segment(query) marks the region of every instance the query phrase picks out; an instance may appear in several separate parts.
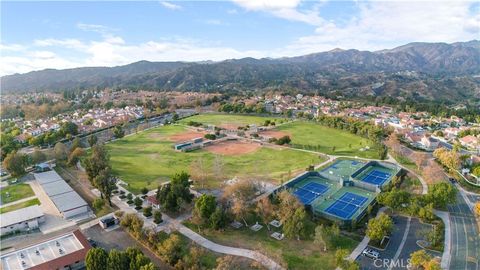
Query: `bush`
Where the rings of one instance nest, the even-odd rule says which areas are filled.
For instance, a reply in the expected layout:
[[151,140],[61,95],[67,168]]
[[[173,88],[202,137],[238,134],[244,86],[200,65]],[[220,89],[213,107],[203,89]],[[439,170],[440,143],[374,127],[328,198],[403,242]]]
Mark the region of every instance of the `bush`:
[[132,200],[133,202],[133,194],[129,193],[130,194],[126,194],[128,195],[126,196],[129,201]]
[[126,199],[126,195],[123,194],[118,197],[122,200]]
[[100,198],[97,198],[93,201],[92,206],[96,211],[97,211],[101,210],[105,204],[104,200]]
[[142,199],[141,199],[138,197],[136,197],[133,201],[136,207],[134,208],[137,210],[138,210],[142,209],[142,205],[143,203]]
[[141,193],[145,195],[146,194],[147,194],[149,190],[148,189],[147,187],[143,187],[141,190]]
[[123,217],[124,213],[124,211],[118,210],[114,212],[114,216],[119,219],[121,219]]
[[143,214],[145,217],[149,217],[152,216],[152,207],[150,206],[143,208]]
[[274,142],[278,145],[280,145],[289,144],[291,141],[290,137],[287,135],[285,136],[284,136],[280,138],[276,141]]
[[133,200],[127,200],[127,204],[130,205],[132,205],[133,204]]
[[159,223],[163,222],[162,215],[163,214],[159,211],[154,211],[153,214],[154,222],[155,224],[159,224]]
[[203,136],[207,139],[211,140],[215,140],[216,139],[216,135],[214,134],[206,134]]

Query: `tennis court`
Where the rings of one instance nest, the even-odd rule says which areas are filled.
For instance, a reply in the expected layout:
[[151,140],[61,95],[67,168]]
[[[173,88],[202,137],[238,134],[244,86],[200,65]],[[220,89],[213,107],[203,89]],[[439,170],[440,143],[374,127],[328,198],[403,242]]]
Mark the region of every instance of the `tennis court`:
[[373,184],[379,186],[380,186],[391,177],[391,174],[389,173],[379,171],[374,169],[374,170],[371,171],[366,175],[362,178],[362,181]]
[[349,178],[351,174],[365,165],[365,163],[360,161],[349,159],[340,159],[338,160],[321,170],[320,171],[321,174],[326,177],[341,178],[346,179],[344,178]]
[[351,218],[368,200],[368,198],[350,192],[346,192],[338,199],[328,207],[325,211],[330,214],[334,215],[342,219],[346,220]]
[[328,186],[319,183],[311,182],[301,187],[296,187],[298,188],[294,191],[294,195],[304,204],[309,204],[317,198],[325,193],[329,189]]

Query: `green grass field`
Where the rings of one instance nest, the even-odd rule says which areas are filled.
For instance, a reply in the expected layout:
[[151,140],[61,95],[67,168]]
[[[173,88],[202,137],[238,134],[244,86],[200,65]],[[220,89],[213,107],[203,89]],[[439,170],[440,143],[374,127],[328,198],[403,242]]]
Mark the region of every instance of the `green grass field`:
[[[29,185],[24,183],[18,183],[20,184],[16,184],[10,185],[0,190],[1,202],[2,205],[8,203],[9,203],[25,198],[30,197],[35,195],[33,191]],[[9,196],[6,196],[8,192]]]
[[[185,132],[185,128],[181,126],[170,125],[153,129],[123,138],[107,145],[111,158],[112,169],[121,179],[129,184],[128,189],[133,192],[138,193],[145,185],[150,189],[154,189],[161,183],[169,180],[173,174],[183,171],[190,171],[192,162],[201,159],[207,172],[210,176],[206,186],[217,187],[223,182],[213,175],[213,165],[216,155],[205,150],[198,150],[186,153],[173,151],[173,142],[167,138],[175,134]],[[318,164],[324,160],[314,154],[288,149],[281,149],[266,147],[261,147],[258,151],[242,155],[217,155],[222,164],[223,181],[235,177],[246,177],[250,176],[261,177],[278,183],[282,180],[286,180],[303,170],[310,164]]]
[[275,122],[279,123],[287,120],[283,118],[269,117],[254,116],[244,115],[220,114],[200,114],[202,115],[197,115],[180,120],[179,123],[186,124],[191,121],[198,122],[205,124],[216,125],[216,126],[227,125],[234,125],[243,126],[251,124],[261,125],[267,120],[275,120]]
[[0,214],[4,214],[4,213],[16,210],[27,207],[35,205],[40,205],[40,201],[36,198],[24,202],[18,203],[8,206],[0,208]]
[[[286,123],[275,130],[283,131],[291,135],[292,140],[291,144],[295,147],[301,148],[301,145],[305,145],[309,149],[328,154],[336,155],[355,156],[366,158],[379,158],[377,149],[372,148],[372,144],[369,140],[342,130],[331,128],[311,122],[296,121],[298,122]],[[359,150],[366,146],[370,146],[370,150],[364,151]]]
[[[352,239],[343,236],[336,242],[336,249],[325,252],[320,246],[315,244],[312,240],[304,240],[298,241],[294,239],[283,239],[281,242],[269,236],[274,230],[270,231],[264,226],[260,231],[254,232],[247,228],[243,227],[240,229],[227,228],[223,231],[217,231],[209,229],[202,229],[201,234],[210,240],[220,244],[256,250],[259,250],[266,255],[278,262],[282,261],[285,265],[287,269],[303,269],[308,270],[312,269],[325,270],[335,269],[335,250],[337,249],[344,248],[350,251],[359,243]],[[192,223],[184,222],[184,224],[193,230],[198,231],[198,227]]]

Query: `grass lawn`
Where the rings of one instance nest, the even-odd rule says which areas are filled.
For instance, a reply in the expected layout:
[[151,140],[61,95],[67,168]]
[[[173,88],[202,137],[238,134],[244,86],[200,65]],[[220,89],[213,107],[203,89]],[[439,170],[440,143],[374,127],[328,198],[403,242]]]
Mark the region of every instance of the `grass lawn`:
[[[244,227],[240,229],[227,228],[225,231],[216,231],[208,229],[203,229],[199,233],[208,239],[217,243],[225,245],[250,249],[258,250],[278,262],[283,262],[287,269],[303,269],[307,270],[314,269],[335,269],[335,250],[324,252],[322,248],[315,244],[310,240],[303,240],[299,241],[291,239],[286,239],[279,241],[269,236],[274,230],[272,226],[272,231],[268,231],[265,225],[260,231],[254,232],[249,229]],[[336,247],[337,249],[344,248],[350,251],[355,248],[358,242],[346,237],[340,237]],[[185,225],[193,230],[198,231],[198,227],[185,221]]]
[[40,201],[36,198],[27,201],[15,204],[5,207],[0,208],[0,214],[1,214],[12,211],[27,207],[35,205],[40,205]]
[[[25,198],[30,197],[35,195],[33,191],[29,185],[24,183],[18,183],[20,184],[16,184],[10,185],[0,190],[1,202],[2,205],[8,203],[9,203]],[[9,196],[6,195],[8,192]]]
[[[345,131],[328,127],[313,122],[295,121],[297,122],[288,123],[278,127],[276,130],[283,131],[289,134],[292,140],[292,146],[300,148],[304,145],[312,150],[328,154],[336,155],[355,156],[366,158],[379,158],[378,150],[373,148],[373,143],[367,139]],[[370,149],[366,151],[361,151],[359,149],[369,145]],[[333,151],[333,147],[335,147],[335,151]]]
[[[186,153],[173,151],[173,143],[168,137],[186,131],[183,126],[168,125],[143,132],[118,140],[107,145],[111,158],[112,169],[121,179],[129,184],[128,189],[137,194],[142,187],[146,186],[150,189],[155,189],[161,183],[169,180],[173,174],[183,171],[190,171],[190,164],[194,161],[201,159],[208,175],[213,175],[213,165],[216,155],[205,150],[198,150]],[[217,155],[222,163],[223,181],[237,176],[242,177],[254,176],[258,179],[260,177],[277,183],[290,178],[296,173],[304,170],[308,165],[321,163],[323,159],[314,154],[288,149],[281,149],[266,147],[262,147],[254,152],[241,155]],[[222,181],[212,176],[206,184],[210,187],[218,187]]]
[[191,121],[219,126],[224,125],[234,125],[243,126],[251,124],[262,125],[267,120],[274,120],[277,124],[281,121],[288,121],[285,119],[276,117],[272,116],[273,117],[252,116],[246,115],[224,114],[201,114],[179,120],[179,123],[186,124]]

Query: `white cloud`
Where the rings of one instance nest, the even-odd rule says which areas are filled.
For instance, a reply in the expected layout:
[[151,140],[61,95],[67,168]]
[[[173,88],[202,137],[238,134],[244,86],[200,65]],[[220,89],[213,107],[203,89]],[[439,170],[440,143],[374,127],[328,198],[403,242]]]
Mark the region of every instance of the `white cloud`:
[[264,10],[262,11],[275,10],[284,9],[295,8],[300,4],[300,0],[277,0],[273,1],[269,0],[233,0],[233,2],[242,7],[248,10],[257,11]]
[[84,31],[96,32],[101,34],[105,34],[116,30],[116,29],[106,26],[97,24],[93,24],[77,23],[77,28]]
[[472,2],[423,2],[375,2],[358,4],[361,11],[356,17],[352,17],[346,24],[340,25],[333,22],[324,22],[318,26],[312,35],[302,37],[288,46],[286,50],[300,54],[328,50],[339,47],[344,49],[377,50],[396,46],[411,42],[449,42],[464,41],[478,38],[478,30],[480,23],[479,16],[470,14],[469,9]]
[[182,6],[165,1],[160,1],[159,3],[164,7],[171,10],[178,10],[182,9]]

